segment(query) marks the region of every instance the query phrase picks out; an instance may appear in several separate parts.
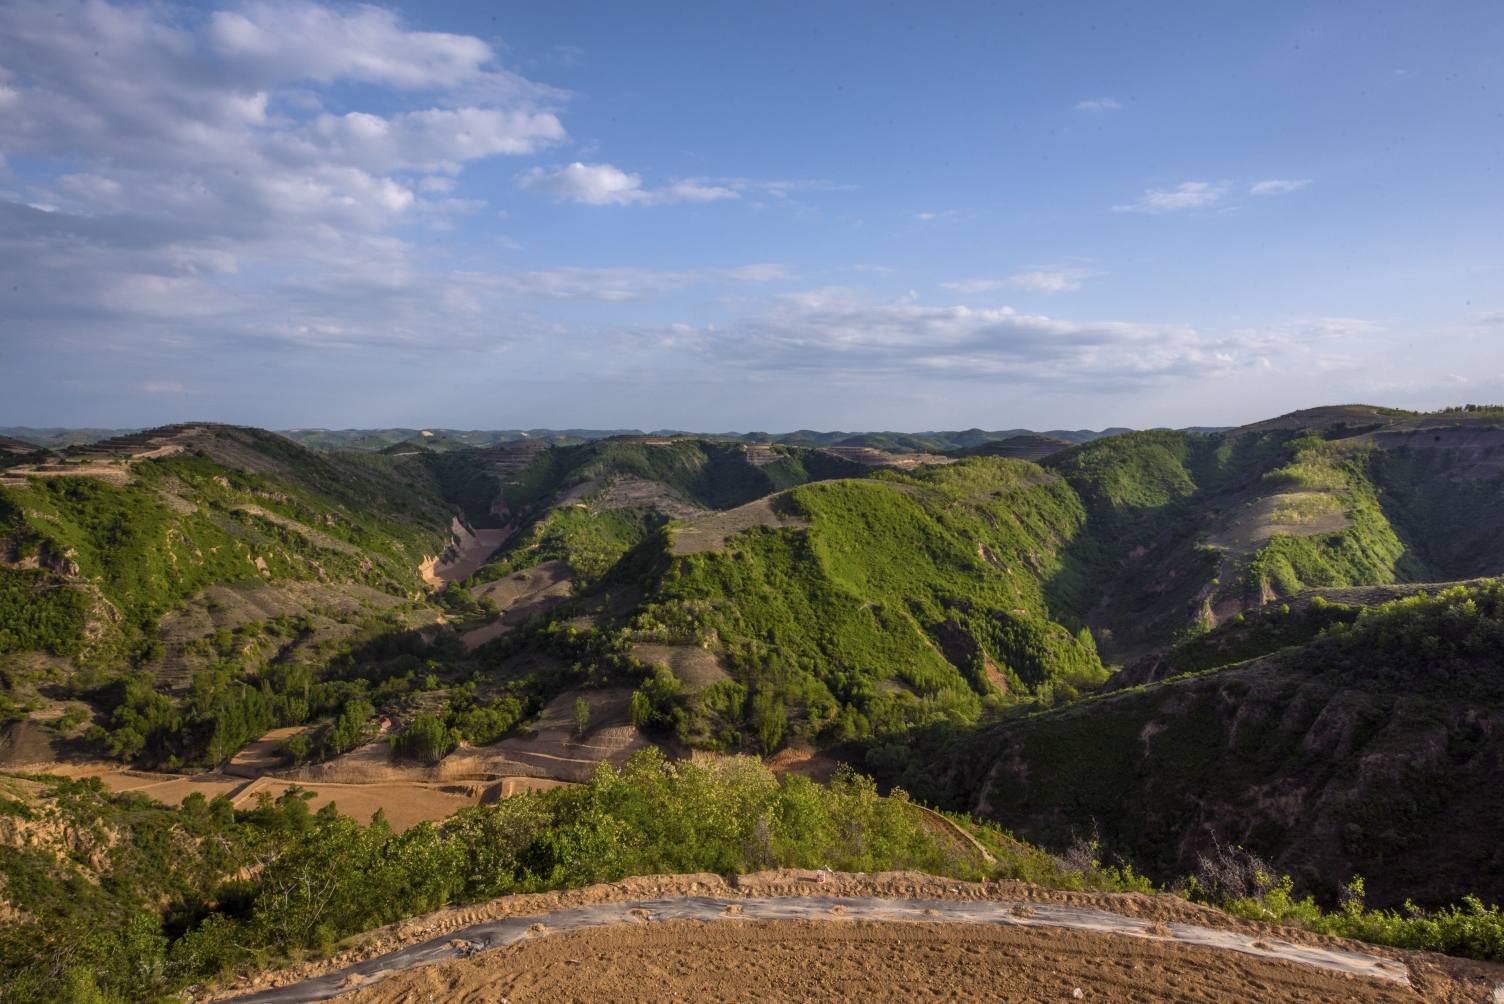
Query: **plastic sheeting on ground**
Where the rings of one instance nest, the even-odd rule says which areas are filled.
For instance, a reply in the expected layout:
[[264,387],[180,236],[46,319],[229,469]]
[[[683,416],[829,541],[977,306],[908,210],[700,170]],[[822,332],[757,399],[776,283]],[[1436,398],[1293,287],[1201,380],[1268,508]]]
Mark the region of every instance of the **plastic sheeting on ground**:
[[413,967],[459,958],[533,938],[603,926],[682,919],[701,921],[857,921],[983,924],[1074,929],[1226,950],[1409,984],[1404,964],[1377,956],[1315,947],[1185,924],[1149,921],[1102,911],[1042,903],[822,897],[729,898],[677,897],[593,905],[482,923],[312,979],[235,998],[238,1004],[298,1004],[325,1000]]

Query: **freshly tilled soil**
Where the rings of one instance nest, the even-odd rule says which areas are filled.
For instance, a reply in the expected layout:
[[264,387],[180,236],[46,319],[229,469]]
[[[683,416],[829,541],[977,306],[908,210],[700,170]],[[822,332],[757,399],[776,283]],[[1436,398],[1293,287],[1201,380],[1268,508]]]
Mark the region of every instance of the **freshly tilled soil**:
[[1081,931],[930,923],[669,921],[558,934],[386,977],[336,999],[349,1004],[517,1004],[559,1001],[725,1001],[963,999],[1034,1001],[1089,999],[1135,1001],[1392,1001],[1491,1004],[1493,986],[1504,983],[1504,965],[1391,949],[1241,919],[1173,896],[1054,891],[1025,883],[965,883],[909,871],[862,875],[836,873],[820,883],[815,872],[781,868],[728,880],[709,874],[645,876],[568,891],[514,896],[426,915],[353,938],[341,952],[241,982],[206,997],[219,1000],[306,979],[488,920],[542,914],[575,906],[681,895],[727,897],[820,896],[1013,901],[1052,903],[1383,956],[1409,968],[1410,986],[1208,948]]
[[569,1002],[760,1002],[944,1000],[1031,1001],[1335,1001],[1415,1002],[1413,989],[1372,979],[1349,979],[1307,966],[1087,932],[939,924],[808,922],[714,922],[670,921],[556,935],[403,974],[341,998],[349,1004],[565,1004]]

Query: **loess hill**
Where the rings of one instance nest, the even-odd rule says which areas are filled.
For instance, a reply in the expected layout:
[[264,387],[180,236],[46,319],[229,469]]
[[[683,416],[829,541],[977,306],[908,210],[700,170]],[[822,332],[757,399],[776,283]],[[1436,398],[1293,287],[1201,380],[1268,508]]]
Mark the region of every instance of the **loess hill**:
[[[1486,578],[1504,572],[1504,412],[1477,410],[1425,415],[1354,406],[1318,409],[1219,433],[1141,431],[1063,444],[969,445],[946,454],[871,454],[896,443],[743,442],[666,435],[471,444],[454,437],[326,437],[324,452],[260,430],[211,425],[169,426],[58,453],[10,453],[0,487],[0,767],[110,759],[144,770],[208,770],[275,727],[290,735],[276,751],[286,771],[324,769],[392,743],[393,764],[428,765],[516,740],[574,694],[620,694],[621,726],[668,750],[845,760],[880,783],[1058,850],[1084,838],[1158,883],[1176,882],[1219,847],[1245,846],[1329,905],[1356,872],[1378,905],[1504,898],[1504,866],[1492,844],[1500,705],[1499,592]],[[164,900],[172,939],[215,915],[250,924],[265,886],[218,887],[224,861],[197,861],[193,889],[109,883],[107,864],[50,865],[0,843],[6,909],[33,921],[73,915],[36,882],[48,869],[114,890],[77,908],[98,921]],[[555,888],[590,813],[553,793],[556,823],[529,822],[532,843],[505,846],[508,881]],[[248,844],[323,826],[281,802],[254,819],[200,805],[149,824],[191,836],[234,830]],[[299,935],[306,946],[374,922],[358,903],[340,925]],[[92,789],[47,796],[27,780],[28,804],[110,802]],[[465,894],[449,889],[415,894],[413,910]],[[914,843],[889,862],[928,861]],[[97,811],[129,830],[119,805]],[[397,853],[376,833],[370,855]]]

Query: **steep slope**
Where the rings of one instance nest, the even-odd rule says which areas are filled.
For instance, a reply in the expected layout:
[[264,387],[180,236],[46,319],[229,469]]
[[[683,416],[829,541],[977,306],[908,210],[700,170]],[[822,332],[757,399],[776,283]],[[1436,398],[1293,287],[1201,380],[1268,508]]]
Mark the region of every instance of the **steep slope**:
[[1207,629],[1277,597],[1292,597],[1303,589],[1460,579],[1504,570],[1504,530],[1495,500],[1504,486],[1504,414],[1475,413],[1414,416],[1360,405],[1300,413],[1226,433],[1145,432],[1098,440],[1053,455],[1041,462],[1069,482],[1089,514],[1085,532],[1062,552],[1062,571],[1049,584],[1048,599],[1059,615],[1089,623],[1108,657],[1128,662],[1173,640],[1181,631]]
[[[171,765],[215,762],[276,724],[291,725],[338,713],[363,687],[328,687],[319,682],[341,658],[371,664],[430,647],[406,631],[439,620],[419,571],[426,558],[449,548],[457,511],[422,458],[319,455],[271,433],[225,426],[193,425],[160,429],[92,444],[77,461],[9,470],[0,490],[0,722],[34,712],[53,727],[42,747],[73,756],[102,755]],[[385,671],[363,670],[379,682]]]
[[1313,641],[1254,662],[1187,676],[986,728],[957,741],[927,769],[931,796],[1011,828],[1027,839],[1055,846],[1087,833],[1162,879],[1185,873],[1216,843],[1249,847],[1315,891],[1331,894],[1354,873],[1363,875],[1371,902],[1394,907],[1409,897],[1429,907],[1473,893],[1494,900],[1504,896],[1504,862],[1494,836],[1504,797],[1497,783],[1504,748],[1504,584],[1493,582],[1396,600],[1366,611],[1320,608],[1311,615],[1331,626]]
[[[680,741],[715,748],[760,747],[770,752],[783,741],[834,743],[931,720],[974,721],[984,705],[1058,686],[1090,688],[1106,677],[1088,633],[1071,631],[1050,619],[1041,584],[1061,543],[1079,531],[1083,514],[1064,483],[1029,463],[988,458],[901,474],[811,483],[775,497],[741,530],[702,520],[643,540],[622,568],[648,568],[645,598],[624,632],[632,642],[709,648],[733,678],[692,692],[669,677],[645,689],[641,720],[673,728]],[[720,547],[701,547],[701,534],[716,532]],[[600,579],[605,590],[624,580],[614,571]]]

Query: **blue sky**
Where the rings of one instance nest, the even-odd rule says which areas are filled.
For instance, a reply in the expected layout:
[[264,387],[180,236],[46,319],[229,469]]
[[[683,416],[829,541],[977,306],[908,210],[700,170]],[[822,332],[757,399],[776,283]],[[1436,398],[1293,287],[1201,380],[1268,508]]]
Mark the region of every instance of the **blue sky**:
[[1235,424],[1314,404],[1361,401],[1419,408],[1504,400],[1504,23],[1495,4],[1156,4],[710,4],[138,5],[10,0],[0,17],[0,360],[7,377],[0,424],[128,426],[202,417],[276,427],[351,426],[931,429]]

